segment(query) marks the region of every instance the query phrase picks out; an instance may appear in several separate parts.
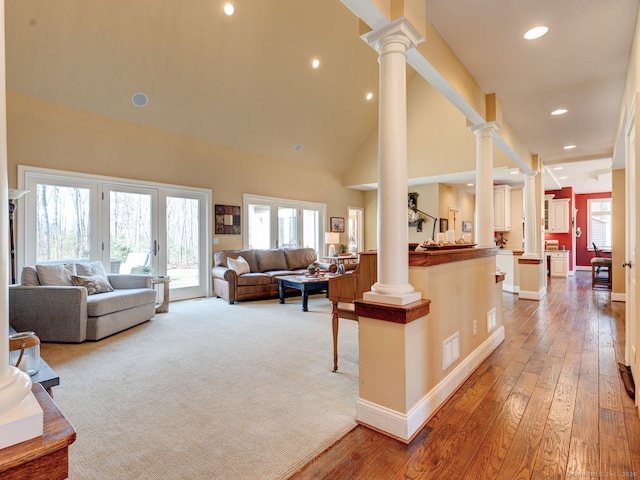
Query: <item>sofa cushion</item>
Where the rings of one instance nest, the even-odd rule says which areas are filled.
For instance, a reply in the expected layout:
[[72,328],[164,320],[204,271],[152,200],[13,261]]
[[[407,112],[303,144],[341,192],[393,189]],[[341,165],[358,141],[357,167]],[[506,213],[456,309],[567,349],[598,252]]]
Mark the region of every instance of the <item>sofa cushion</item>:
[[255,253],[259,269],[256,271],[263,272],[278,270],[288,270],[286,258],[283,249],[272,249],[270,250],[256,250]]
[[312,248],[301,248],[299,249],[284,249],[285,254],[287,263],[287,269],[291,270],[302,269],[306,269],[310,264],[314,263],[317,259],[316,251]]
[[155,303],[156,297],[156,291],[153,289],[116,289],[116,290],[98,295],[94,295],[87,297],[87,312],[88,316],[100,316],[150,303]]
[[246,250],[224,250],[215,252],[214,257],[214,266],[219,266],[228,267],[227,259],[232,258],[237,259],[240,255],[246,260],[250,267],[250,271],[255,272],[259,272],[258,264],[255,255],[255,251],[251,249]]
[[236,260],[230,257],[227,260],[228,267],[232,269],[239,275],[251,272],[250,267],[248,263],[242,256],[238,256]]
[[104,293],[113,291],[113,288],[109,282],[106,277],[99,275],[88,276],[72,275],[71,277],[72,281],[75,286],[81,286],[87,288],[87,295],[92,295],[100,293]]
[[271,278],[269,275],[262,273],[247,273],[238,276],[237,281],[237,285],[241,286],[269,285],[271,282]]
[[40,284],[37,271],[35,267],[31,266],[25,266],[22,270],[21,281],[21,285],[26,286],[39,286]]
[[36,268],[40,285],[51,286],[73,286],[71,276],[76,274],[75,267],[73,264],[37,264]]
[[107,274],[101,262],[92,262],[90,263],[79,263],[75,264],[76,274],[80,276],[92,276],[99,275],[106,279],[107,279]]

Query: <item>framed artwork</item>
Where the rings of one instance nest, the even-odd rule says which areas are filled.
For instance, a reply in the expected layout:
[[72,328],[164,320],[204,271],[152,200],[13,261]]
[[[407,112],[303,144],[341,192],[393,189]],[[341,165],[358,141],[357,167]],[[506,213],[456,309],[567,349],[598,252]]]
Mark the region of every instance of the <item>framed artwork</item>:
[[472,230],[472,222],[470,221],[462,221],[462,231],[465,232],[471,232]]
[[345,232],[345,221],[344,217],[330,217],[330,220],[331,232],[338,232],[342,233]]
[[448,219],[444,218],[441,218],[440,221],[440,231],[441,233],[445,233],[448,229]]
[[215,234],[241,234],[241,206],[216,205],[214,209],[215,211]]

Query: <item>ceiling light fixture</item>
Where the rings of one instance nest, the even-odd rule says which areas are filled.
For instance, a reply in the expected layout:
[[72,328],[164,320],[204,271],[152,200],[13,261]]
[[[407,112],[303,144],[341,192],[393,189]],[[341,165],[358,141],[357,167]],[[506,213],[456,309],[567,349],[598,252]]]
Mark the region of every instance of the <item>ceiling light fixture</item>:
[[559,179],[562,180],[569,178],[566,176],[560,176]]
[[553,168],[554,171],[558,171],[563,169],[563,167],[559,166]]
[[319,67],[320,61],[317,59],[313,59],[312,64],[312,68],[317,69]]
[[536,39],[541,37],[547,33],[549,29],[545,26],[536,26],[527,31],[523,36],[525,39],[530,40]]
[[551,112],[551,115],[555,116],[562,115],[568,112],[568,110],[563,108],[559,108],[561,109],[557,109]]
[[575,149],[576,147],[576,145],[568,145],[563,147],[565,149],[563,150],[568,150]]
[[472,183],[468,183],[467,186],[470,187],[475,185]]
[[148,103],[148,97],[143,93],[135,93],[132,97],[132,103],[137,107],[143,107],[147,105]]
[[224,6],[224,11],[227,16],[232,16],[235,10],[235,9],[232,3],[226,3]]
[[366,96],[366,100],[369,101],[373,98],[373,93],[369,92]]

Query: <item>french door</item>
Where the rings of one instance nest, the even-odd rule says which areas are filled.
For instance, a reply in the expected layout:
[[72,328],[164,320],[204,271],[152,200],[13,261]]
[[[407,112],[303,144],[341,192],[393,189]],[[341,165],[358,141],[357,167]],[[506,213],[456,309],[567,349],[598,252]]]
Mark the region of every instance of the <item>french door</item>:
[[266,249],[271,248],[297,248],[304,247],[313,248],[320,256],[323,246],[322,226],[324,221],[326,206],[322,204],[258,196],[244,195],[245,227],[244,246],[248,248]]
[[174,300],[206,296],[209,290],[208,219],[210,196],[200,189],[186,189],[109,181],[87,176],[81,178],[26,172],[24,186],[35,194],[25,196],[25,213],[20,222],[23,226],[19,242],[22,247],[21,265],[32,265],[36,263],[74,261],[101,261],[109,273],[141,273],[170,276],[170,298]]

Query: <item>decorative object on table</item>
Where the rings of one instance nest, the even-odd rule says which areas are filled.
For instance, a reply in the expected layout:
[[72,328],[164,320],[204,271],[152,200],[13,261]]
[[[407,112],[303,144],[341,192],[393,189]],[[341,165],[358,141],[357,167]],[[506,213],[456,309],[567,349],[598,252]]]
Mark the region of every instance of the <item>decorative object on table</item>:
[[504,237],[504,236],[503,232],[498,232],[498,237],[496,237],[496,244],[500,249],[504,249],[504,247],[508,241]]
[[40,339],[31,331],[29,332],[21,332],[13,334],[9,336],[10,364],[30,375],[34,375],[39,371],[41,362],[40,355]]
[[344,217],[330,217],[331,231],[332,232],[344,233],[345,231],[345,222]]
[[435,230],[436,226],[437,218],[430,215],[422,211],[417,208],[417,198],[419,194],[417,192],[413,192],[408,194],[408,218],[409,226],[416,226],[416,232],[422,232],[422,224],[426,219],[420,217],[420,213],[421,214],[433,220],[433,227],[431,239],[435,239]]
[[16,272],[15,249],[14,226],[14,214],[17,200],[29,192],[28,190],[9,189],[9,220],[10,242],[11,279],[11,284],[16,284]]
[[215,208],[215,234],[241,234],[241,206],[217,205],[216,203]]
[[340,234],[337,232],[326,232],[324,240],[326,244],[329,244],[328,255],[330,257],[336,256],[336,251],[335,244],[339,243],[340,239]]
[[316,271],[316,265],[314,264],[309,264],[308,268],[307,266],[308,274],[311,275],[315,275]]
[[472,222],[470,221],[462,221],[462,231],[465,232],[471,232],[472,230]]

